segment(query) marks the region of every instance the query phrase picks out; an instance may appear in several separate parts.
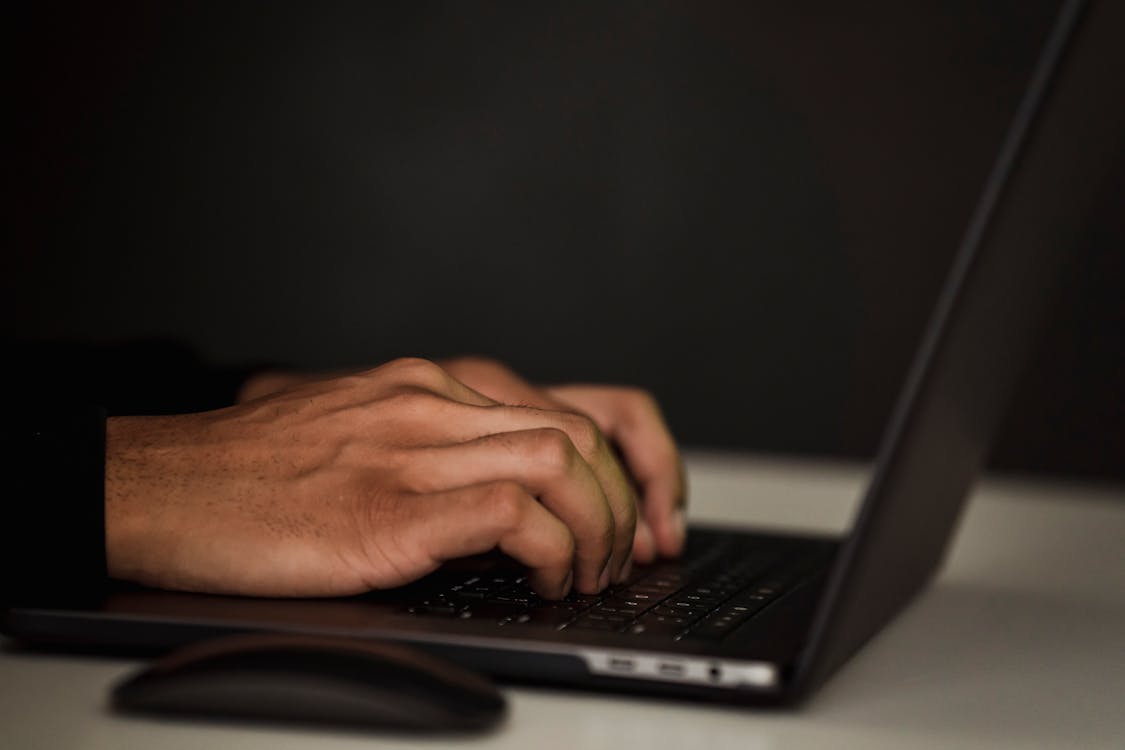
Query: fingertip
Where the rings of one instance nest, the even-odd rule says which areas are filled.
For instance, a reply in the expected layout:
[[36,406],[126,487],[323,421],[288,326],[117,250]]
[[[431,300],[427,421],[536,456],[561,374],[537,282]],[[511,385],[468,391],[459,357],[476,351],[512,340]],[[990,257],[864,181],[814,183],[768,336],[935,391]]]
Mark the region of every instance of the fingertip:
[[572,574],[572,586],[578,592],[585,595],[594,595],[599,593],[607,587],[610,580],[612,560],[607,560],[604,566],[600,571],[596,568],[586,565],[579,564],[576,569],[577,575]]
[[677,557],[682,553],[687,536],[686,521],[683,510],[675,507],[669,514],[658,519],[654,519],[653,528],[654,545],[662,556]]
[[567,571],[566,575],[560,578],[554,573],[549,573],[541,570],[533,571],[529,573],[531,588],[541,597],[548,600],[560,600],[566,597],[574,587],[574,570]]
[[681,551],[686,541],[687,531],[686,517],[682,508],[676,508],[672,517],[672,533],[673,541],[677,553]]
[[643,564],[651,563],[655,557],[655,542],[649,525],[644,519],[638,519],[634,538],[633,559]]

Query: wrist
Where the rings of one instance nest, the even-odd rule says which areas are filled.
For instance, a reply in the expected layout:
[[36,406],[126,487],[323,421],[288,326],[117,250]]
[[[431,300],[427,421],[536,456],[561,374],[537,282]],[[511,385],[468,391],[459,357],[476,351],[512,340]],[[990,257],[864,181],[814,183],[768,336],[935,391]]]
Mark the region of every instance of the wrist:
[[189,460],[190,443],[176,437],[184,432],[182,422],[197,419],[196,414],[165,417],[117,417],[106,420],[105,455],[105,526],[107,571],[111,577],[132,581],[151,582],[159,578],[157,568],[160,556],[167,556],[171,551],[162,547],[176,536],[157,532],[174,517],[172,503],[184,480],[184,475],[176,466]]

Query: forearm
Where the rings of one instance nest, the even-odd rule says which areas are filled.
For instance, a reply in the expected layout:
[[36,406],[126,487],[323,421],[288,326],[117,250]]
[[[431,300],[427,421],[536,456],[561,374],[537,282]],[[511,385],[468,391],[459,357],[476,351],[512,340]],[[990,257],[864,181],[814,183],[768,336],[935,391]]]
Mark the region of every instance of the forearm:
[[[151,586],[216,593],[276,596],[331,596],[407,584],[453,558],[499,549],[527,566],[532,587],[547,599],[563,596],[572,588],[591,594],[628,575],[635,547],[644,562],[658,552],[678,554],[683,530],[673,522],[683,498],[675,447],[651,398],[636,390],[590,386],[541,392],[497,365],[480,360],[447,363],[448,368],[492,372],[474,389],[431,361],[404,358],[348,377],[307,381],[227,408],[178,415],[107,417],[99,407],[42,407],[74,400],[75,393],[11,390],[27,405],[4,425],[4,458],[13,489],[2,534],[10,586],[3,603],[26,602],[38,592],[98,593],[107,575]],[[617,439],[645,496],[646,522],[638,524],[638,497],[608,439]],[[562,404],[563,396],[588,415]]]
[[188,348],[167,341],[98,345],[76,342],[4,342],[12,362],[0,375],[0,385],[13,403],[0,423],[0,462],[7,484],[0,534],[4,572],[0,577],[0,606],[49,592],[53,595],[96,591],[106,576],[105,444],[106,414],[147,414],[204,411],[233,403],[239,386],[253,368],[217,368],[206,365]]

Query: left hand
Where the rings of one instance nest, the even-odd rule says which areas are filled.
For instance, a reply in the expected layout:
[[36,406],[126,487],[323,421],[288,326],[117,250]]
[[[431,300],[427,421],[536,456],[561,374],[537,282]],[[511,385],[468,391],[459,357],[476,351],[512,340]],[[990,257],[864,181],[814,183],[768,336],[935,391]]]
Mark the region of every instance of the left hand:
[[673,557],[681,554],[686,533],[684,511],[686,496],[684,474],[678,450],[654,398],[642,389],[627,386],[585,385],[533,386],[502,363],[479,357],[464,357],[439,362],[454,377],[480,393],[503,403],[579,412],[591,418],[620,450],[628,472],[637,484],[641,503],[634,540],[634,559],[641,564],[651,562],[659,555]]
[[[682,464],[676,445],[653,397],[643,390],[634,387],[602,385],[566,385],[539,387],[530,384],[502,363],[481,357],[462,357],[438,362],[451,376],[483,395],[505,404],[578,412],[592,419],[609,439],[618,446],[628,472],[637,483],[641,504],[634,537],[633,558],[640,563],[650,563],[659,555],[674,557],[682,552],[686,532],[684,513],[686,486]],[[241,390],[240,401],[251,400],[288,387],[323,377],[303,374],[264,373],[250,379]]]

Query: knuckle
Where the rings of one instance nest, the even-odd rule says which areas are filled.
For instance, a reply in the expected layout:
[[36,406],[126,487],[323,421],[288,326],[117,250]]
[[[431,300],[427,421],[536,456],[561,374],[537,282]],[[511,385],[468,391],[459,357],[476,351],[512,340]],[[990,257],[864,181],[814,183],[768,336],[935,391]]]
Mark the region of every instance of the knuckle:
[[422,358],[408,357],[394,360],[386,366],[403,382],[425,388],[438,389],[445,387],[448,382],[448,374],[435,362]]
[[604,449],[605,445],[604,437],[596,424],[588,416],[577,414],[567,415],[567,424],[565,430],[573,444],[583,456],[591,456],[600,452]]
[[643,388],[631,387],[626,390],[627,398],[635,404],[637,408],[648,411],[659,412],[659,407],[656,397],[649,391]]
[[531,433],[528,443],[528,458],[531,463],[544,468],[553,473],[569,473],[573,468],[577,454],[576,448],[565,431],[552,428],[542,428]]
[[505,481],[494,483],[484,497],[485,510],[499,527],[506,531],[520,527],[524,522],[528,508],[528,495],[518,483]]

